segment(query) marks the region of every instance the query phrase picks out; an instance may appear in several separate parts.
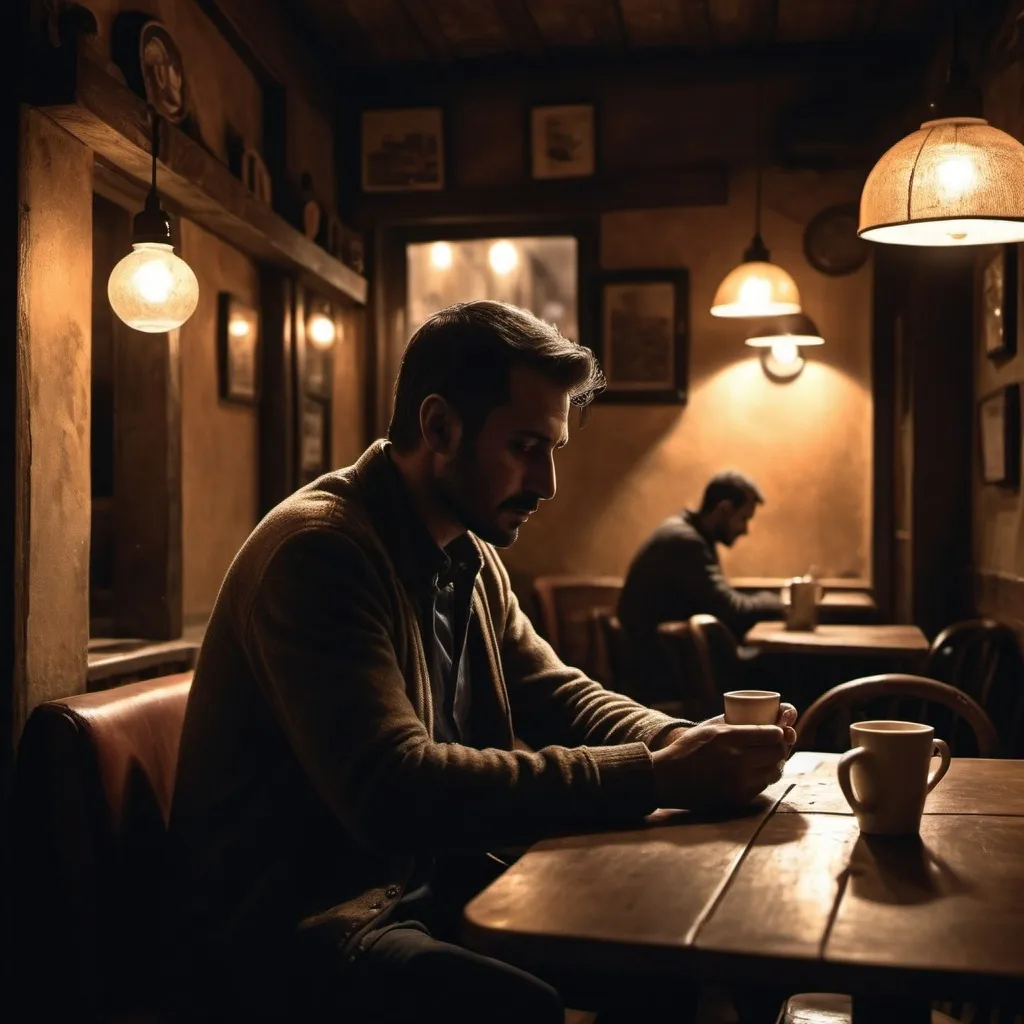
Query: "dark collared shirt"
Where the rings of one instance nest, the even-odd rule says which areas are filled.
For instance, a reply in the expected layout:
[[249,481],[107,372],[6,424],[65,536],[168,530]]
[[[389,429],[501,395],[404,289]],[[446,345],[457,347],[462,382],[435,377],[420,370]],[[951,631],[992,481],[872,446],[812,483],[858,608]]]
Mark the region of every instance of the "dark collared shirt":
[[[456,541],[445,550],[438,547],[414,509],[410,499],[405,513],[409,521],[412,552],[420,570],[417,575],[421,582],[415,597],[419,605],[420,621],[435,710],[433,736],[436,742],[470,743],[471,688],[468,661],[465,655],[466,639],[472,615],[472,593],[481,564],[464,556],[466,545]],[[402,494],[407,497],[404,481],[389,459],[389,463],[398,481]]]

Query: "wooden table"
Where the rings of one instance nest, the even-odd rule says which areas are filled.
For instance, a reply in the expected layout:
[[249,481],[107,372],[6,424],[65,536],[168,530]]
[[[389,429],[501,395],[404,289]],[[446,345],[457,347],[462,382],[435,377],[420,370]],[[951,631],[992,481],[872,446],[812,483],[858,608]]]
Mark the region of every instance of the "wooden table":
[[745,636],[743,644],[766,652],[787,653],[835,654],[854,656],[879,656],[923,657],[929,651],[929,643],[919,628],[911,625],[873,624],[821,624],[813,631],[788,631],[783,622],[762,622],[755,625]]
[[789,761],[783,780],[764,793],[748,814],[722,819],[661,810],[636,829],[541,841],[465,908],[465,939],[473,948],[534,970],[596,972],[654,979],[681,977],[721,982],[779,984],[791,992],[828,991],[853,993],[855,1020],[925,1022],[930,1000],[981,997],[1018,1007],[1024,997],[1024,762],[957,759],[928,800],[919,839],[863,838],[834,778],[837,755],[798,752]]

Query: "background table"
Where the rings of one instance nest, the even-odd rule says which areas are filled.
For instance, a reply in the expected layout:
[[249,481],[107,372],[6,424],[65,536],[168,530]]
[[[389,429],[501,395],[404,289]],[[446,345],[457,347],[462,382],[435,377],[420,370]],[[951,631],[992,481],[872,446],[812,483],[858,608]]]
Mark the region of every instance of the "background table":
[[917,626],[885,624],[821,624],[813,631],[789,631],[782,622],[762,622],[757,624],[745,635],[744,644],[765,651],[785,653],[836,654],[858,656],[888,656],[924,658],[930,648],[927,639]]
[[542,973],[579,970],[660,979],[683,976],[724,982],[781,984],[791,990],[853,992],[858,1019],[927,1021],[929,1000],[978,995],[1019,1006],[1024,994],[1024,761],[956,760],[928,801],[919,839],[886,839],[861,836],[835,781],[836,755],[801,753],[790,759],[783,780],[764,794],[747,814],[722,819],[661,810],[636,829],[547,840],[536,845],[465,909],[466,942],[472,947]]

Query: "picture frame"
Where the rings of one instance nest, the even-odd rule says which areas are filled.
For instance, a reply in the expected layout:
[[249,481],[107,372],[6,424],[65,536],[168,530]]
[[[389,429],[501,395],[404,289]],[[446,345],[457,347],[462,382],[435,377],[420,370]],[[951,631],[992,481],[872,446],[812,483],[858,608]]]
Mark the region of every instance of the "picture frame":
[[607,379],[607,386],[601,397],[603,401],[657,404],[686,404],[688,388],[689,296],[689,274],[687,270],[674,268],[610,272],[600,275],[595,320],[597,327],[597,352]]
[[1017,488],[1020,484],[1021,438],[1020,382],[1003,387],[979,399],[979,430],[981,475],[985,484],[996,484],[1009,488]]
[[552,105],[535,105],[530,108],[529,140],[530,148],[530,175],[533,179],[542,180],[593,177],[597,169],[597,117],[595,104],[589,102]]
[[308,482],[328,471],[330,460],[330,406],[328,402],[306,395],[301,401],[298,433],[299,447],[299,466],[302,483]]
[[445,161],[443,111],[438,107],[371,110],[362,111],[361,139],[362,191],[369,192],[437,191],[445,188]]
[[218,315],[217,338],[219,394],[222,401],[251,405],[258,403],[261,389],[260,356],[261,339],[259,312],[230,293],[221,291],[218,296]]
[[978,302],[982,348],[987,358],[998,361],[1012,357],[1017,351],[1018,320],[1020,315],[1021,289],[1019,266],[1019,247],[1013,243],[994,247],[981,261],[979,276]]

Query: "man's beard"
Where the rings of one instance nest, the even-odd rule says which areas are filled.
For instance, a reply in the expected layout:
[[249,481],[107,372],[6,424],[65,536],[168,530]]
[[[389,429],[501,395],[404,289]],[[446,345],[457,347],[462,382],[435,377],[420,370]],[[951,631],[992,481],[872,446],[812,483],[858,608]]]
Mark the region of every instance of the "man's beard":
[[525,494],[517,495],[503,503],[493,514],[493,518],[474,509],[472,497],[477,490],[477,465],[475,455],[462,449],[453,459],[446,477],[438,480],[436,484],[438,498],[454,519],[482,540],[498,547],[509,547],[518,539],[519,527],[503,528],[496,521],[497,515],[506,509],[510,511],[535,511],[539,501],[536,496]]

